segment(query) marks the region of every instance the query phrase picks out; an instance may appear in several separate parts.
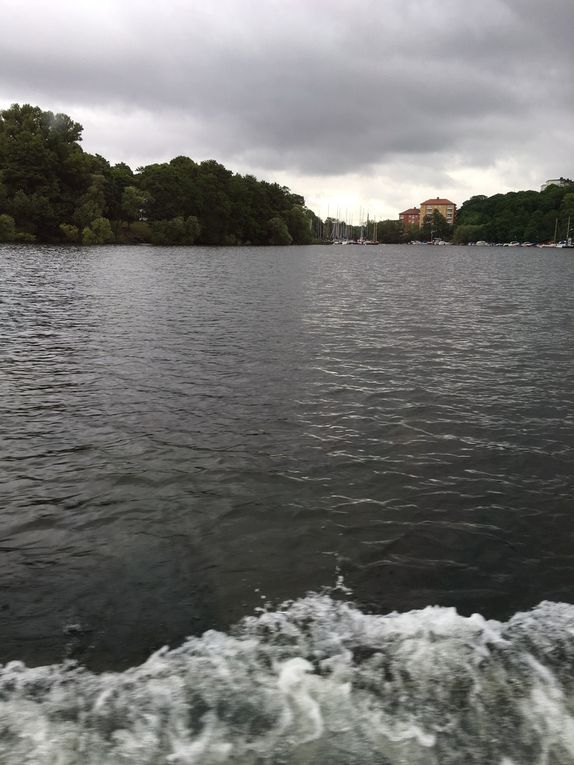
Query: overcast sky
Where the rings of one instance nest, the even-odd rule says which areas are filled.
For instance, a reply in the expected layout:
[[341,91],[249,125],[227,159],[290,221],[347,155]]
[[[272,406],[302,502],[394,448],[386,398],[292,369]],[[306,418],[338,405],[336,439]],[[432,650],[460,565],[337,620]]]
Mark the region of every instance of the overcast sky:
[[212,157],[234,170],[285,184],[305,197],[308,205],[321,215],[340,213],[358,222],[359,211],[385,219],[432,196],[446,196],[459,204],[473,195],[536,188],[547,178],[574,177],[574,0],[160,0],[3,0],[0,52],[0,109],[17,101],[67,113],[84,126],[83,145],[87,150],[135,167],[185,154],[198,161]]

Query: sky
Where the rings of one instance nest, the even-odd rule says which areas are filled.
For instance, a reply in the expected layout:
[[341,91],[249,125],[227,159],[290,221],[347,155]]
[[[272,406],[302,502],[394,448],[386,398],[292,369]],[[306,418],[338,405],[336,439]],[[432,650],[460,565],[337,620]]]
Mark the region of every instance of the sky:
[[0,50],[0,109],[15,103],[30,103],[55,112],[64,112],[84,126],[83,147],[132,168],[185,155],[197,161],[214,158],[233,171],[290,186],[321,218],[329,214],[356,223],[365,218],[397,218],[399,212],[434,196],[447,197],[459,205],[472,196],[540,187],[547,178],[574,177],[574,0],[160,0],[2,0],[2,28]]

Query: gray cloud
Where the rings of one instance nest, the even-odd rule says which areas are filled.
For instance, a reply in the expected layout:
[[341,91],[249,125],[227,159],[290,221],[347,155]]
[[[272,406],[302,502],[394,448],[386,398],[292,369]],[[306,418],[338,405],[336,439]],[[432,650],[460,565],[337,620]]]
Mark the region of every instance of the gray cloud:
[[503,161],[526,165],[522,177],[528,182],[532,173],[574,175],[569,126],[572,118],[574,57],[570,36],[574,20],[572,0],[484,0],[474,4],[453,0],[224,0],[209,5],[202,0],[122,1],[30,0],[26,3],[5,0],[0,67],[0,101],[5,105],[14,99],[85,114],[86,145],[117,160],[155,161],[183,153],[199,159],[212,156],[223,162],[301,177],[383,173],[394,166],[419,168],[421,176],[445,177],[449,168],[492,168]]

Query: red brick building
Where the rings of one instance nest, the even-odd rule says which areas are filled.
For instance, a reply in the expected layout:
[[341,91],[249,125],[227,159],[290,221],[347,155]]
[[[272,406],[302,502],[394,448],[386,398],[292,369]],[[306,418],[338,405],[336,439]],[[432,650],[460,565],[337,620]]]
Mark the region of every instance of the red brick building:
[[405,228],[409,226],[419,226],[420,222],[420,210],[417,208],[410,208],[400,213],[399,214],[399,219]]

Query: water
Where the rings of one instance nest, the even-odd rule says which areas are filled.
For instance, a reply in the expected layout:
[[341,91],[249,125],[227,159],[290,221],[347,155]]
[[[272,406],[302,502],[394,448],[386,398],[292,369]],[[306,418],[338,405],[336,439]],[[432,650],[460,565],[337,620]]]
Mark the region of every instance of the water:
[[[97,248],[91,249],[0,247],[0,638],[0,661],[7,663],[0,682],[0,760],[9,763],[269,763],[565,763],[573,760],[574,608],[574,579],[572,575],[574,411],[574,260],[569,253],[420,247],[212,249]],[[350,592],[306,595],[333,586],[341,575]],[[267,603],[268,613],[234,626]],[[173,651],[141,662],[167,643]]]
[[246,620],[232,635],[209,632],[171,652],[161,651],[141,666],[120,674],[97,675],[62,666],[27,669],[17,663],[7,666],[0,682],[1,762],[73,765],[186,763],[256,765],[264,763],[358,765],[446,765],[464,763],[570,763],[574,760],[573,680],[572,676],[574,607],[545,603],[529,614],[519,614],[506,624],[458,616],[453,609],[427,607],[423,611],[387,616],[367,615],[327,597],[309,596],[282,610]]

